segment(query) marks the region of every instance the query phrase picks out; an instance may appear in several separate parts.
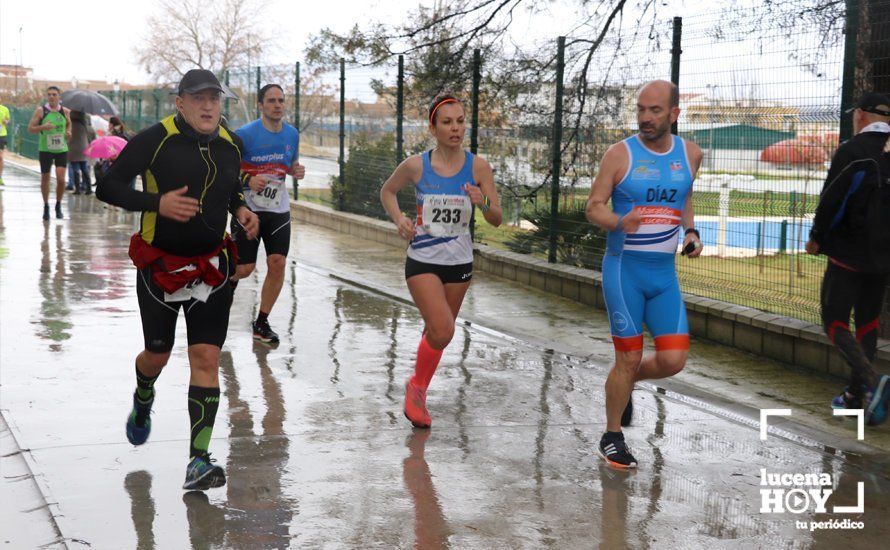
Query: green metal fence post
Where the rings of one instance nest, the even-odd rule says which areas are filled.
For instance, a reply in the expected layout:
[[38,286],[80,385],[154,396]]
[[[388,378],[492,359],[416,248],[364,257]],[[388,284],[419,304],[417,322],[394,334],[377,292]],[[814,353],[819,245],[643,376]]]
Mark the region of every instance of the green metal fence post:
[[558,37],[557,52],[555,104],[552,146],[551,203],[549,226],[550,238],[548,256],[548,262],[555,263],[557,259],[557,243],[558,239],[557,230],[558,208],[560,189],[562,122],[564,91],[563,83],[565,44],[565,36]]
[[339,115],[339,153],[338,162],[339,170],[338,179],[340,186],[337,199],[338,203],[338,209],[343,210],[345,205],[344,203],[345,199],[343,188],[345,181],[345,59],[340,58],[340,92]]
[[[671,82],[679,88],[681,52],[682,22],[682,17],[674,17],[673,20],[672,46],[671,53]],[[671,127],[672,134],[676,135],[678,132],[678,126],[675,121]]]
[[256,90],[255,113],[255,118],[260,118],[259,99],[259,93],[261,86],[261,67],[257,65],[256,70]]
[[[300,124],[300,96],[301,92],[300,71],[300,62],[295,62],[295,73],[294,104],[295,102],[294,111],[294,126],[299,132]],[[299,196],[299,185],[298,180],[294,178],[293,181],[293,192],[294,200],[298,200]],[[297,152],[297,159],[299,159],[299,149]]]
[[140,89],[137,96],[137,127],[140,131],[142,128],[142,111],[143,93]]
[[403,124],[404,122],[404,56],[399,54],[398,59],[397,88],[396,109],[396,164],[401,163],[404,157]]
[[[122,92],[123,99],[122,102],[122,118],[125,119],[127,118],[127,97],[128,95],[126,90]],[[126,122],[129,123],[129,121]]]
[[472,100],[471,98],[472,106],[471,119],[472,123],[471,134],[470,147],[472,154],[478,154],[479,116],[479,90],[481,78],[481,53],[480,49],[474,49],[473,56],[473,63]]
[[158,90],[154,90],[153,95],[155,102],[155,111],[154,122],[160,121],[160,107],[161,99]]
[[301,83],[300,62],[295,62],[295,84],[294,99],[295,103],[294,112],[294,127],[300,130],[300,109],[301,105],[300,101],[301,97]]
[[[228,121],[230,114],[230,98],[226,95],[224,106],[224,115]],[[230,79],[230,73],[229,69],[226,69],[224,75],[224,81],[227,89],[229,89]]]
[[841,120],[839,132],[839,138],[841,142],[851,138],[853,134],[853,113],[844,112],[854,105],[857,34],[859,30],[859,0],[846,0],[846,15],[845,38],[841,95]]
[[[473,56],[472,78],[471,119],[472,126],[471,129],[470,150],[474,155],[478,153],[479,115],[479,105],[481,74],[481,53],[480,49],[474,49]],[[470,228],[471,240],[475,241],[475,207],[470,222]]]

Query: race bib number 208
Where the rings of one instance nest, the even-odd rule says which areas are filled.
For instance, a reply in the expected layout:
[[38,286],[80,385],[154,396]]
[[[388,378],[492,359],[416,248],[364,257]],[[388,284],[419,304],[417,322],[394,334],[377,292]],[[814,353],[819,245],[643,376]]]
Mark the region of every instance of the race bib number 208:
[[258,193],[253,193],[252,200],[257,207],[270,209],[278,206],[281,200],[280,195],[283,189],[284,183],[277,181],[270,181],[264,189]]
[[472,203],[467,195],[425,195],[423,200],[422,221],[422,226],[427,233],[435,237],[448,237],[469,234],[469,228],[472,211]]

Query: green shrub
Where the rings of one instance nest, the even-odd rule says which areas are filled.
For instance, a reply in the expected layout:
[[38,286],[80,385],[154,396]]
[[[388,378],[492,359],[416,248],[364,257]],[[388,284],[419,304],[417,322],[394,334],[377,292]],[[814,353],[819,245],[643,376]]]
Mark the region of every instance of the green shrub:
[[[385,135],[374,140],[364,134],[358,134],[351,140],[348,157],[344,167],[344,181],[341,185],[337,176],[331,178],[332,200],[336,209],[381,219],[388,218],[380,202],[379,195],[380,188],[396,167],[395,158],[395,141],[393,135]],[[410,215],[414,213],[414,196],[412,188],[407,188],[399,193],[399,201],[404,211]]]
[[[601,270],[603,253],[605,248],[606,234],[603,230],[587,221],[584,206],[570,206],[559,213],[554,225],[557,236],[557,261],[560,263],[597,270]],[[549,210],[539,208],[523,214],[522,218],[534,225],[535,229],[514,234],[506,243],[509,249],[515,252],[529,254],[549,254],[551,218]]]

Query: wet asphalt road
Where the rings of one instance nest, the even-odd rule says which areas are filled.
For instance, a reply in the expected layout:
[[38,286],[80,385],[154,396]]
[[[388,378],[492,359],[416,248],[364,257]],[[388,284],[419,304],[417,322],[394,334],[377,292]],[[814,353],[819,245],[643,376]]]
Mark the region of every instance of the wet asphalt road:
[[[32,544],[81,548],[543,548],[825,548],[849,541],[881,547],[890,531],[884,520],[890,507],[890,483],[885,466],[774,436],[761,443],[757,428],[663,393],[637,389],[635,426],[625,433],[642,468],[629,474],[608,469],[593,452],[605,424],[603,382],[608,369],[608,347],[586,359],[556,351],[562,333],[540,334],[550,347],[475,325],[460,326],[429,391],[429,405],[434,424],[431,431],[413,431],[401,413],[403,388],[422,327],[418,313],[399,299],[349,282],[351,261],[373,271],[373,255],[347,254],[340,263],[322,255],[362,243],[313,228],[296,227],[285,287],[270,320],[283,339],[276,348],[252,342],[248,324],[255,314],[260,279],[255,275],[239,285],[221,363],[222,398],[210,451],[230,476],[226,487],[204,493],[181,491],[188,451],[187,372],[184,319],[180,318],[173,357],[158,382],[150,442],[136,449],[126,442],[123,429],[133,389],[133,360],[142,343],[135,291],[135,273],[125,252],[138,218],[131,214],[108,209],[91,197],[66,197],[66,220],[42,223],[36,177],[8,167],[0,197],[0,268],[2,411],[29,460],[63,539],[34,540]],[[857,482],[864,482],[864,514],[761,514],[760,469],[784,473],[826,472],[834,479],[830,505],[854,505]],[[796,521],[863,520],[863,531],[798,529]],[[13,526],[4,524],[0,542],[12,539]],[[598,312],[590,322],[604,322]]]

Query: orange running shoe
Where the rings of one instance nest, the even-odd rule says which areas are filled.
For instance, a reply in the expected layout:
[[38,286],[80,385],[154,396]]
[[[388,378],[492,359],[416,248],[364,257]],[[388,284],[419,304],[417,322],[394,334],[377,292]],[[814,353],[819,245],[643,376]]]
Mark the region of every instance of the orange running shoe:
[[431,419],[425,405],[426,395],[426,390],[415,385],[408,379],[405,388],[406,390],[404,408],[404,414],[409,421],[417,428],[429,428],[431,425]]

